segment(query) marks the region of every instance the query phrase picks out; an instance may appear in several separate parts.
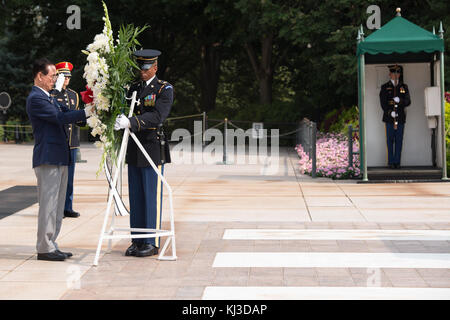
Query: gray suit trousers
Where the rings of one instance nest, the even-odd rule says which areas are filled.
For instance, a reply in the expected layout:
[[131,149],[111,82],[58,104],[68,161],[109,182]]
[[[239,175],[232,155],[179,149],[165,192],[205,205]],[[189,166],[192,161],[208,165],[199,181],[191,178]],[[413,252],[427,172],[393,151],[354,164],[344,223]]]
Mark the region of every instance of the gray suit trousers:
[[68,166],[42,165],[34,168],[37,179],[37,185],[39,207],[38,220],[37,242],[36,247],[38,253],[49,253],[59,249],[56,242],[56,239],[60,231],[64,214],[64,207],[66,194],[68,174]]

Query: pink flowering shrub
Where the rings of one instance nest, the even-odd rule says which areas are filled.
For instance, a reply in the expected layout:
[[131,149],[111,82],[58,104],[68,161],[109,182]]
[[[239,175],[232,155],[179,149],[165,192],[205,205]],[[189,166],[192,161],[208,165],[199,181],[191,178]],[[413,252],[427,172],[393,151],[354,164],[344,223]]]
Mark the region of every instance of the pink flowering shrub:
[[[327,134],[318,133],[316,148],[316,177],[326,177],[334,179],[346,179],[359,178],[361,174],[360,170],[359,154],[353,155],[353,167],[348,167],[348,136],[338,133],[325,133]],[[311,175],[312,171],[312,162],[309,158],[308,154],[304,151],[301,145],[297,145],[296,150],[300,158],[299,164],[301,173]],[[355,152],[359,151],[359,140],[353,140],[353,151]]]

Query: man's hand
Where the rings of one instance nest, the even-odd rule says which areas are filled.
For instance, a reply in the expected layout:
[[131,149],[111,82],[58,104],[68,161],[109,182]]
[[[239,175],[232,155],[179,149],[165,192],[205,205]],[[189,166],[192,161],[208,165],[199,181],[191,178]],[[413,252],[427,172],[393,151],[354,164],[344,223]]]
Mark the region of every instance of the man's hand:
[[130,122],[128,118],[123,114],[121,114],[117,116],[114,127],[114,130],[118,131],[119,130],[127,128],[130,128]]
[[86,116],[86,117],[90,117],[93,113],[94,105],[87,105],[84,109]]
[[400,102],[400,98],[398,97],[394,97],[393,99],[395,103],[399,103]]

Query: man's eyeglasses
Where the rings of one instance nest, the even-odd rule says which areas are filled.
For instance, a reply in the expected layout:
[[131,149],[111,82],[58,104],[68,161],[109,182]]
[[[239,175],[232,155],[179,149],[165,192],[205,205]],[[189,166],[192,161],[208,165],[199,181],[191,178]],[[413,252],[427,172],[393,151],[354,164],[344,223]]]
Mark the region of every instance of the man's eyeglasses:
[[48,74],[46,75],[44,75],[49,77],[53,79],[51,80],[57,80],[58,76],[57,74],[52,76]]

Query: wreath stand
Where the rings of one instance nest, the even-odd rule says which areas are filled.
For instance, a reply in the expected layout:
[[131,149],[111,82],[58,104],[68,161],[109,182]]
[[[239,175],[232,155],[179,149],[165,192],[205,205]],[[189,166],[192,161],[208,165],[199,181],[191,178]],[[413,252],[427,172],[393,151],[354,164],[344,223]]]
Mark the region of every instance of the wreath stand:
[[[137,238],[148,238],[167,237],[167,238],[157,260],[164,260],[173,261],[177,259],[176,252],[175,237],[172,190],[164,177],[159,171],[154,163],[138,139],[133,132],[126,128],[123,137],[121,146],[118,157],[113,179],[107,174],[107,179],[109,183],[109,195],[102,228],[99,238],[97,249],[93,264],[94,266],[98,265],[99,258],[103,241],[108,239],[108,248],[107,253],[111,252],[112,239]],[[168,191],[170,208],[170,230],[135,228],[115,228],[114,214],[112,212],[113,198],[115,203],[115,208],[123,208],[123,202],[116,188],[117,183],[126,152],[129,136],[131,136],[162,182]],[[129,115],[128,117],[132,116],[136,100],[137,91],[133,91]],[[166,256],[165,252],[171,242],[172,256]],[[112,215],[109,231],[105,232],[110,215]],[[104,166],[106,172],[109,170],[105,160]],[[133,232],[142,232],[145,234],[130,234]],[[125,234],[116,234],[116,232],[130,232]]]

